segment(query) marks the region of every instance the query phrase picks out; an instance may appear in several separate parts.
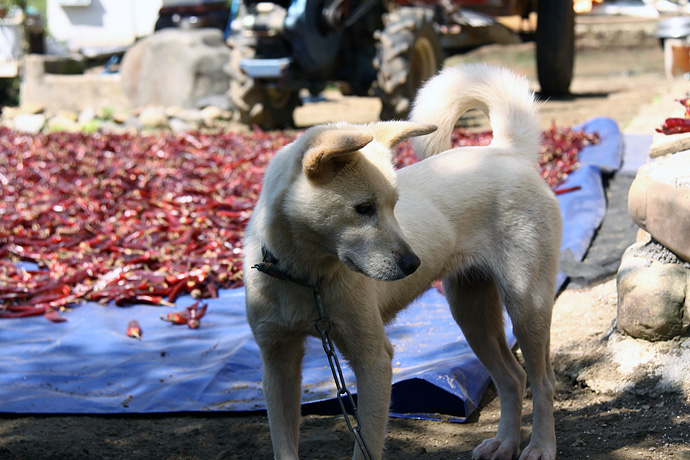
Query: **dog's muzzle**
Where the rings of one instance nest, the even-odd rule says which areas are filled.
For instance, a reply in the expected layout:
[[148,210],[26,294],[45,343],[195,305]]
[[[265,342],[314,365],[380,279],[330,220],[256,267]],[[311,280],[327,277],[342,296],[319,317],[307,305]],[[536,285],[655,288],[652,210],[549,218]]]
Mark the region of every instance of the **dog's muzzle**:
[[363,274],[371,278],[381,281],[393,281],[402,279],[412,274],[418,269],[421,264],[419,257],[411,250],[408,249],[386,254],[374,254],[366,258],[358,259],[355,254],[342,253],[339,257],[350,270]]

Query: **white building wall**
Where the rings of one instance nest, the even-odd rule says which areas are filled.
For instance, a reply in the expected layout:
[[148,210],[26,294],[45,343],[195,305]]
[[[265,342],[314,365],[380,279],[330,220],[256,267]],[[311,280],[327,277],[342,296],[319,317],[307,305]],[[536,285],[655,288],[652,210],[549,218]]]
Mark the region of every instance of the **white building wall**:
[[102,48],[126,46],[131,44],[138,38],[152,34],[159,10],[162,4],[162,0],[47,0],[47,24],[49,33],[58,41],[65,43],[70,51],[76,52],[84,48]]

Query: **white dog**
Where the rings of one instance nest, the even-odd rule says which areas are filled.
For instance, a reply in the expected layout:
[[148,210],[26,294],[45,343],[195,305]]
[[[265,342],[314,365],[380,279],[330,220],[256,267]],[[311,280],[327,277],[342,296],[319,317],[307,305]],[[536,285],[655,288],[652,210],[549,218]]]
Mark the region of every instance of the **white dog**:
[[[521,459],[555,459],[556,445],[553,415],[554,376],[549,357],[550,327],[561,234],[560,212],[554,195],[536,171],[540,137],[533,98],[526,81],[506,70],[477,64],[446,69],[427,83],[418,95],[410,122],[387,122],[358,125],[339,123],[313,127],[277,153],[266,172],[263,189],[246,232],[244,261],[248,319],[262,355],[263,387],[276,459],[298,459],[301,372],[305,335],[315,335],[314,320],[318,318],[312,290],[300,284],[319,285],[325,315],[332,320],[331,337],[356,374],[361,432],[373,459],[382,457],[390,396],[392,347],[385,334],[384,326],[436,280],[441,278],[450,308],[473,350],[490,372],[500,395],[501,418],[496,437],[485,441],[474,450],[474,458],[511,459],[519,454],[521,415],[526,376],[507,344],[503,329],[502,302],[507,307],[525,362],[533,394],[533,432]],[[460,115],[474,107],[487,113],[495,136],[490,146],[450,149],[450,133]],[[391,149],[404,139],[415,137],[416,147],[425,160],[397,171],[393,169]],[[249,268],[267,260],[282,280]],[[362,452],[356,448],[353,459],[362,459]]]

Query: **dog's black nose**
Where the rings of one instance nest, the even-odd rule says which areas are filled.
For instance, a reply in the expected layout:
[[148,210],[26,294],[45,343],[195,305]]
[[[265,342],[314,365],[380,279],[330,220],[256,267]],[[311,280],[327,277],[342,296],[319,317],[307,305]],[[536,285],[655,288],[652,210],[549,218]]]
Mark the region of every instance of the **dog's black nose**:
[[417,255],[413,252],[406,252],[399,258],[399,266],[400,268],[406,276],[410,275],[416,271],[419,267],[421,265],[421,261]]

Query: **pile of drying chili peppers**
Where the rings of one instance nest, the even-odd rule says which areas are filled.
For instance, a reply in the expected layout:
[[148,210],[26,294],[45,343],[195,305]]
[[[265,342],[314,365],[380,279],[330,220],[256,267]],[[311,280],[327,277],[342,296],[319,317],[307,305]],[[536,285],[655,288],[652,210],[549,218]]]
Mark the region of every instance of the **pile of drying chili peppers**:
[[[182,294],[190,294],[196,299],[217,297],[217,290],[242,286],[241,237],[260,190],[262,175],[269,160],[280,147],[294,139],[294,134],[261,132],[205,134],[195,133],[157,135],[52,133],[29,136],[0,127],[0,318],[16,318],[43,314],[51,321],[65,321],[60,313],[87,300],[102,303],[171,305]],[[577,165],[577,151],[594,137],[555,127],[545,133],[541,168],[543,177],[554,186]],[[480,145],[490,143],[491,133],[466,135],[459,131],[454,134],[454,145]],[[186,322],[193,328],[206,309],[197,303],[178,318],[165,318],[173,323]],[[397,150],[397,165],[402,166],[416,162],[409,144]]]
[[[579,167],[579,153],[585,146],[599,144],[599,134],[580,131],[574,131],[570,128],[553,126],[543,132],[541,151],[538,166],[542,177],[552,189],[556,189],[567,177],[571,173]],[[557,194],[566,190],[556,190]]]
[[676,100],[685,108],[684,118],[673,117],[666,119],[661,127],[656,129],[656,132],[667,134],[674,134],[690,132],[690,98]]

